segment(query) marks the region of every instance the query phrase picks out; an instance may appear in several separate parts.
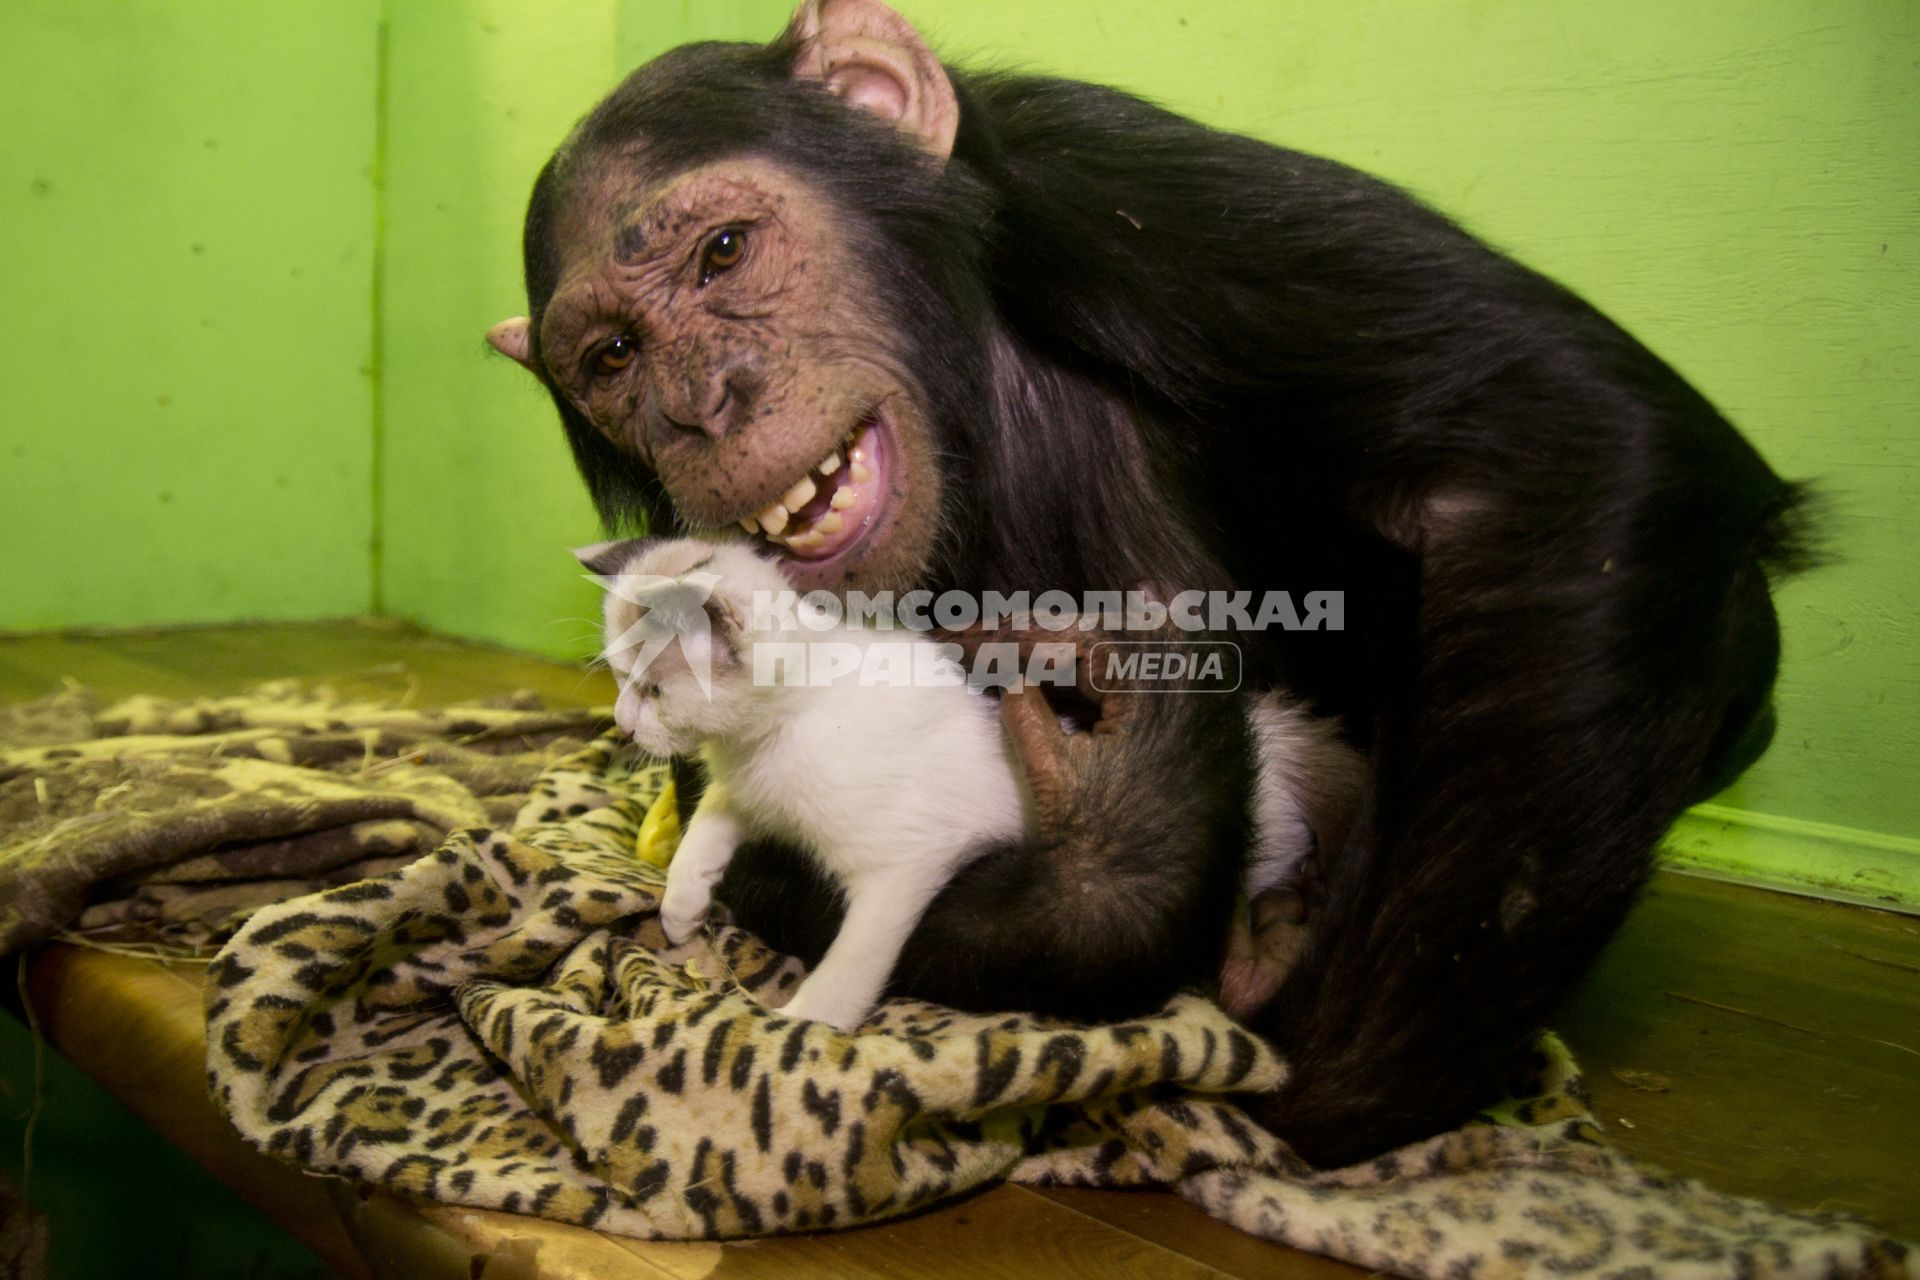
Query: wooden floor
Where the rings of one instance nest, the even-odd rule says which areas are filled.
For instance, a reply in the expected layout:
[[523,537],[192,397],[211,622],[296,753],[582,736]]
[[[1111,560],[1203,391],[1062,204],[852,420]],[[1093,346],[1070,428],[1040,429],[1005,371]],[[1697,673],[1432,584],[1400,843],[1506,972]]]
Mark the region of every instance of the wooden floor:
[[[1620,1148],[1670,1170],[1787,1205],[1854,1211],[1912,1240],[1920,1231],[1920,920],[1675,875],[1662,875],[1558,1025],[1587,1069],[1597,1113]],[[55,946],[35,960],[30,991],[50,1041],[167,1136],[280,1221],[344,1275],[369,1274],[348,1237],[381,1259],[382,1274],[565,1275],[569,1259],[594,1276],[809,1275],[1333,1276],[1357,1272],[1268,1245],[1208,1219],[1172,1196],[1004,1187],[911,1220],[841,1234],[723,1246],[639,1244],[502,1215],[360,1199],[266,1163],[226,1134],[200,1096],[198,1005],[191,971]],[[315,626],[200,629],[129,635],[0,637],[0,702],[35,696],[70,678],[111,696],[134,692],[182,695],[230,691],[275,675],[339,677],[426,703],[529,687],[560,703],[610,702],[605,677],[385,624],[341,623]],[[512,1264],[538,1256],[537,1271]]]

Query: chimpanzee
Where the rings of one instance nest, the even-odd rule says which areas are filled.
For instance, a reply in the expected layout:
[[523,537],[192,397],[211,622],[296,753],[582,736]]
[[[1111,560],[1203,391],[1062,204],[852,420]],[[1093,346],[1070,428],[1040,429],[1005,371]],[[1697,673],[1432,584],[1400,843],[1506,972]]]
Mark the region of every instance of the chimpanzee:
[[[1652,849],[1680,808],[1723,786],[1766,747],[1778,643],[1768,576],[1798,566],[1801,497],[1669,366],[1571,292],[1498,254],[1392,187],[1337,164],[1204,127],[1115,91],[1069,80],[951,71],[879,0],[810,0],[771,45],[699,44],[673,50],[634,73],[577,126],[536,180],[523,240],[530,312],[488,335],[550,388],[592,497],[608,522],[707,532],[743,524],[804,585],[837,588],[1343,590],[1346,629],[1244,634],[1251,685],[1289,687],[1344,724],[1372,759],[1363,813],[1340,846],[1320,848],[1304,954],[1251,1023],[1289,1058],[1288,1082],[1247,1105],[1311,1162],[1345,1163],[1452,1125],[1488,1099],[1611,934],[1649,873]],[[1006,715],[1048,817],[1033,845],[980,861],[936,902],[901,965],[897,990],[962,1004],[1120,1017],[1219,964],[1244,828],[1246,744],[1231,697],[1140,698],[1122,733],[1063,735],[1030,697],[1008,699]],[[743,854],[722,893],[747,925],[816,956],[837,922],[834,902],[777,848]]]

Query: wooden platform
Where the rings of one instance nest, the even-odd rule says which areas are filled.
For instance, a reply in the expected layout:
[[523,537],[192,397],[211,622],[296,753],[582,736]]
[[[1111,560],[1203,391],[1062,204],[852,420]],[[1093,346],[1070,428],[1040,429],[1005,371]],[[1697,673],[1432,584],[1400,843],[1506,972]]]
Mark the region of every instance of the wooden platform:
[[[1855,1211],[1912,1240],[1920,1230],[1920,920],[1674,875],[1661,876],[1559,1025],[1587,1069],[1598,1114],[1622,1149],[1673,1171],[1787,1205]],[[29,995],[48,1041],[142,1117],[347,1276],[427,1277],[958,1276],[1337,1276],[1360,1272],[1264,1243],[1210,1219],[1171,1195],[1003,1187],[911,1220],[836,1234],[729,1245],[649,1244],[492,1212],[411,1206],[381,1195],[364,1200],[336,1180],[308,1176],[252,1153],[225,1129],[203,1098],[198,969],[51,945],[28,967]],[[530,686],[558,703],[609,703],[605,677],[387,624],[342,623],[318,626],[197,629],[137,635],[0,637],[0,702],[35,696],[71,678],[110,696],[133,692],[184,695],[224,692],[281,675],[356,679],[389,691],[410,681],[416,701],[434,702]]]

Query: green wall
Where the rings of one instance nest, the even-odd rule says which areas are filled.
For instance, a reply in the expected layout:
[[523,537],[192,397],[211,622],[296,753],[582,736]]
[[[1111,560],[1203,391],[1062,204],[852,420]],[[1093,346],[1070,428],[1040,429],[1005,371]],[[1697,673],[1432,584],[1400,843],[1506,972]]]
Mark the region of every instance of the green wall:
[[[549,405],[526,376],[481,345],[486,325],[521,308],[517,224],[535,171],[570,123],[633,64],[685,38],[770,36],[784,18],[785,0],[394,0],[281,6],[96,4],[85,10],[15,0],[0,12],[10,118],[44,122],[1,140],[0,213],[37,251],[0,257],[9,298],[51,299],[52,319],[1,349],[0,531],[10,552],[0,626],[385,611],[476,638],[575,657],[591,649],[596,602],[563,551],[597,533]],[[1594,299],[1690,376],[1790,475],[1819,477],[1832,498],[1837,564],[1781,593],[1787,650],[1778,745],[1754,772],[1680,831],[1682,853],[1718,868],[1920,902],[1920,613],[1913,590],[1920,510],[1920,7],[1901,0],[1573,4],[1518,0],[1277,5],[1250,0],[906,0],[903,6],[952,61],[1048,70],[1119,83],[1214,123],[1335,156],[1389,177]],[[49,567],[104,562],[120,572],[75,586]]]
[[566,549],[601,537],[547,397],[523,371],[486,349],[481,335],[495,321],[524,309],[519,232],[532,179],[562,136],[631,67],[687,39],[768,36],[786,20],[784,0],[630,0],[541,5],[519,0],[396,0],[390,4],[380,404],[382,600],[386,609],[462,635],[574,658],[597,649],[599,594],[580,574]]
[[0,285],[7,315],[0,365],[0,629],[334,615],[364,611],[369,596],[371,283],[376,0],[196,0],[195,4],[111,0],[5,0],[0,7]]
[[388,610],[452,632],[572,657],[591,651],[593,599],[565,551],[593,536],[595,525],[546,396],[522,370],[490,352],[481,335],[495,321],[525,308],[520,267],[520,221],[534,176],[559,139],[617,77],[615,5],[608,3],[539,4],[399,0],[389,11],[380,393],[382,602]]

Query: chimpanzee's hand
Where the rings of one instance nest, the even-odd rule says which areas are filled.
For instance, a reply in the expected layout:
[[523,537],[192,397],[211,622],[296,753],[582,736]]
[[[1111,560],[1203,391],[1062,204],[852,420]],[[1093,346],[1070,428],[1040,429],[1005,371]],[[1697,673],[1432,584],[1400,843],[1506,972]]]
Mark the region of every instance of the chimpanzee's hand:
[[[1016,654],[1059,645],[1020,666],[1033,682],[1022,682],[1004,696],[1001,713],[1035,806],[1031,838],[995,848],[967,865],[942,889],[910,936],[895,970],[898,991],[973,1011],[1020,1007],[1082,1019],[1113,1021],[1149,1012],[1180,988],[1214,983],[1230,925],[1246,831],[1247,721],[1239,696],[1200,693],[1182,681],[1157,680],[1146,662],[1109,662],[1102,632],[1075,630],[975,633],[946,637],[971,652],[992,641],[1006,642]],[[1176,651],[1186,646],[1185,638],[1160,635],[1154,641]]]
[[[1055,664],[1053,669],[1072,681],[1052,688],[1016,679],[1002,697],[1002,717],[1026,775],[1043,838],[1060,838],[1070,826],[1077,800],[1100,773],[1112,740],[1130,733],[1140,695],[1131,676],[1104,680],[1095,668],[1095,646],[1114,638],[1104,630],[975,629],[937,633],[937,638],[959,645],[971,661],[983,645],[1002,644],[1018,649],[1020,670],[1026,672],[1037,648],[1051,661],[1064,647],[1072,650],[1070,668]],[[1085,721],[1086,732],[1069,731],[1068,721]]]
[[[1036,809],[1041,843],[1066,850],[1070,864],[1101,866],[1099,852],[1123,830],[1139,827],[1147,813],[1157,813],[1183,825],[1201,813],[1189,803],[1193,787],[1226,785],[1225,797],[1238,804],[1240,779],[1194,774],[1195,741],[1231,731],[1220,719],[1239,720],[1241,699],[1173,689],[1164,683],[1145,690],[1126,664],[1101,665],[1101,645],[1115,638],[1104,630],[984,631],[977,629],[941,634],[973,659],[986,644],[1017,646],[1025,672],[1037,646],[1054,646],[1050,659],[1070,648],[1072,666],[1054,665],[1063,682],[1052,686],[1017,682],[1003,697],[1002,717],[1023,766]],[[1231,1015],[1244,1018],[1266,1006],[1303,953],[1308,939],[1308,898],[1301,885],[1290,885],[1265,891],[1250,903],[1242,898],[1225,938],[1216,982],[1220,1001]],[[1169,862],[1176,861],[1180,831],[1163,836]],[[1083,732],[1067,728],[1067,720],[1086,726]]]

